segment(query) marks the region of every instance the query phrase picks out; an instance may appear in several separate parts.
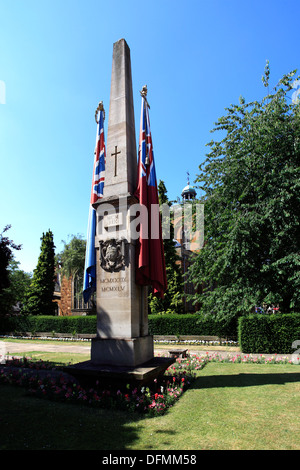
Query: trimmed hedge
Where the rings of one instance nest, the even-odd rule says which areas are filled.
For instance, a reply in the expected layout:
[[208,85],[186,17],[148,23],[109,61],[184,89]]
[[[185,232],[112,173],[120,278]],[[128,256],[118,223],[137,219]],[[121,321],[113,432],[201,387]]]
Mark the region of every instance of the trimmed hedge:
[[179,336],[184,335],[207,336],[217,336],[221,338],[228,338],[237,339],[237,323],[230,324],[220,321],[216,321],[213,317],[209,318],[203,316],[199,314],[184,314],[156,315],[152,314],[148,316],[149,324],[149,330],[152,335],[175,335]]
[[[291,345],[295,341],[300,341],[300,314],[294,313],[292,314],[262,315],[254,315],[244,316],[239,318],[237,327],[235,322],[229,323],[217,321],[213,318],[207,318],[199,314],[167,315],[149,315],[149,332],[153,335],[168,336],[172,335],[179,336],[216,336],[223,338],[238,339],[242,353],[291,354],[295,352]],[[96,334],[97,328],[97,316],[24,316],[0,317],[0,334],[16,333],[20,334],[27,332],[33,334],[43,332],[47,333],[78,334]]]
[[296,351],[292,347],[292,343],[297,340],[300,340],[300,314],[293,314],[261,315],[252,315],[241,317],[238,322],[238,337],[240,348],[243,353],[248,353],[291,354]]
[[198,335],[198,328],[197,328],[195,315],[189,314],[184,315],[168,314],[162,315],[156,314],[152,314],[148,316],[149,331],[151,335],[173,335],[177,336],[182,335]]
[[97,321],[96,316],[46,316],[38,315],[32,316],[18,316],[3,318],[0,319],[0,333],[3,334],[14,332],[20,333],[25,332],[29,332],[33,334],[40,332],[74,334],[96,334],[97,328]]
[[[237,329],[236,325],[228,325],[222,322],[218,322],[212,318],[205,318],[198,314],[184,314],[156,315],[152,314],[148,316],[149,326],[149,332],[153,335],[170,335],[181,336],[185,335],[208,336],[216,336],[224,338],[237,338]],[[97,323],[96,316],[38,316],[25,316],[0,318],[0,333],[5,334],[15,332],[21,333],[26,332],[34,334],[40,332],[56,333],[75,334],[96,334],[97,328]]]

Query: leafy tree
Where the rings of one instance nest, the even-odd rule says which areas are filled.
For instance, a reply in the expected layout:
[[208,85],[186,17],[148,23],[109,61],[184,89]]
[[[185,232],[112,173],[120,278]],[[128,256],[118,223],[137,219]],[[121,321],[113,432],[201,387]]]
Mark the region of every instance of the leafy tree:
[[68,277],[78,275],[83,277],[85,258],[86,241],[79,235],[76,236],[72,236],[72,239],[68,243],[63,240],[64,246],[63,251],[56,256],[56,262],[59,267],[62,276]]
[[8,272],[9,286],[0,292],[0,305],[1,313],[5,313],[8,314],[12,312],[14,306],[22,306],[24,302],[26,293],[29,287],[31,280],[31,273],[27,273],[20,269],[19,268],[19,262],[12,257],[8,267]]
[[[82,236],[79,235],[75,236],[73,235],[71,239],[68,243],[64,241],[64,247],[63,251],[56,256],[56,264],[59,270],[62,277],[68,278],[73,277],[74,281],[74,294],[79,302],[82,297],[83,284],[83,280],[85,260],[86,240],[82,239]],[[90,301],[93,302],[93,296]]]
[[[225,116],[220,118],[212,132],[221,131],[225,135],[223,139],[209,142],[210,150],[204,163],[199,167],[200,171],[196,181],[205,194],[202,199],[205,205],[205,244],[189,271],[190,279],[196,281],[197,286],[203,285],[203,293],[194,296],[194,300],[201,304],[201,310],[206,313],[213,313],[220,318],[227,319],[252,311],[255,305],[279,304],[281,312],[300,311],[300,218],[300,105],[290,98],[289,93],[294,85],[295,70],[282,78],[272,92],[260,101],[246,103],[244,98],[240,98],[240,103],[229,107]],[[267,63],[263,80],[264,86],[268,88],[270,71]]]
[[41,238],[41,249],[37,265],[34,271],[31,283],[26,295],[23,311],[25,313],[35,315],[53,315],[55,312],[55,305],[53,301],[53,297],[55,282],[55,249],[52,232],[49,229],[48,232],[44,233]]
[[[175,249],[173,224],[172,223],[168,226],[169,236],[163,236],[163,241],[165,258],[167,282],[168,286],[163,299],[157,298],[150,294],[149,297],[149,305],[152,313],[170,312],[183,313],[183,283],[181,269],[179,262],[179,258]],[[164,182],[160,180],[158,187],[159,203],[161,207],[164,203],[170,207],[172,203],[168,201],[167,190]],[[164,231],[164,225],[163,227],[163,233]]]
[[0,234],[0,315],[11,313],[11,309],[14,302],[11,297],[10,293],[14,292],[14,288],[13,288],[10,269],[10,265],[13,261],[13,250],[20,250],[22,245],[17,245],[3,234],[11,228],[11,225],[7,225]]
[[3,234],[8,231],[11,227],[11,225],[7,225],[0,234],[0,292],[5,288],[9,287],[9,269],[8,271],[9,264],[13,257],[12,249],[19,250],[21,249],[21,245],[17,245],[11,240]]

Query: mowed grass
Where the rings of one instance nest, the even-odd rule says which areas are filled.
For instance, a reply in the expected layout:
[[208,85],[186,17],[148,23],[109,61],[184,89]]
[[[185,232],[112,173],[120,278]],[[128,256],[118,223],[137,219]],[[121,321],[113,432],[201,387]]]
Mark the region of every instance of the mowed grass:
[[[2,339],[1,341],[5,346],[5,355],[13,357],[25,357],[36,360],[48,361],[58,365],[63,364],[63,365],[72,364],[90,359],[90,348],[87,348],[86,354],[80,353],[75,353],[71,351],[74,345],[71,341],[67,341],[62,344],[67,348],[65,349],[70,349],[70,351],[61,352],[58,347],[58,352],[54,351],[48,351],[44,349],[44,345],[59,346],[58,341],[44,340],[39,341],[16,339]],[[16,342],[18,345],[23,344],[27,346],[31,343],[38,345],[36,349],[29,350],[24,348],[23,352],[13,346]]]
[[152,418],[145,418],[134,413],[112,410],[92,409],[86,406],[53,402],[27,396],[25,389],[4,385],[0,385],[0,405],[1,409],[0,450],[124,450],[286,450],[300,450],[300,366],[288,364],[256,364],[210,363],[197,373],[197,379],[174,406],[163,416]]
[[43,351],[39,351],[33,350],[35,351],[29,351],[23,354],[17,353],[19,354],[12,354],[13,357],[18,357],[22,358],[25,357],[33,361],[43,361],[50,362],[58,366],[63,365],[74,364],[80,362],[85,361],[90,359],[90,354],[87,354],[63,352],[59,353]]

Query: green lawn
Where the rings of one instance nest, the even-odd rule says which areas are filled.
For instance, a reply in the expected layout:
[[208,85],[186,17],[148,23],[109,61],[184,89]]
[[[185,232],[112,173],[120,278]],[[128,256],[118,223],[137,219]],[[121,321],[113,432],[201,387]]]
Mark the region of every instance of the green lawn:
[[59,353],[43,351],[39,351],[33,350],[22,354],[18,353],[19,354],[10,354],[13,356],[25,357],[30,358],[33,362],[34,360],[39,361],[39,360],[53,363],[57,365],[76,364],[74,363],[85,361],[90,359],[90,353],[85,354],[69,352],[59,352]]
[[42,449],[49,450],[199,450],[245,450],[249,449],[284,450],[300,450],[300,366],[288,364],[256,364],[210,363],[197,373],[198,377],[191,388],[187,390],[176,404],[163,416],[152,418],[145,418],[129,412],[97,409],[91,409],[86,406],[60,403],[29,397],[23,389],[6,385],[0,385],[0,405],[1,409],[0,450]]
[[[21,357],[25,356],[26,357],[35,360],[39,360],[52,362],[58,365],[63,364],[72,364],[90,359],[90,351],[88,350],[86,354],[70,352],[62,352],[58,350],[60,352],[46,351],[44,350],[43,346],[48,344],[56,346],[60,344],[54,340],[49,340],[7,339],[0,340],[5,343],[5,354],[10,356]],[[40,345],[40,350],[31,350],[23,352],[16,351],[14,348],[14,343],[22,344],[26,345],[30,345],[31,341],[36,345]],[[63,345],[71,348],[75,344],[70,341],[65,341]]]

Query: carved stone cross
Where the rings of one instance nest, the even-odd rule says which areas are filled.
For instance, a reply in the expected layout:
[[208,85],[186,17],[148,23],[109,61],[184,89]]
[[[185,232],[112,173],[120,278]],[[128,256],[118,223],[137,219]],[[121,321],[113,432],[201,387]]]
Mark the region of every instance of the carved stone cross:
[[117,146],[115,146],[115,152],[111,154],[111,156],[115,156],[115,167],[114,176],[117,176],[117,155],[121,153],[121,151],[117,151]]

